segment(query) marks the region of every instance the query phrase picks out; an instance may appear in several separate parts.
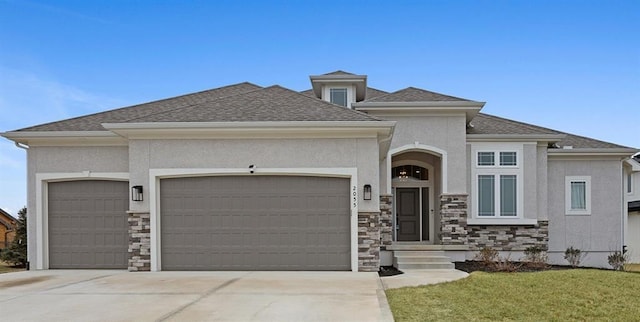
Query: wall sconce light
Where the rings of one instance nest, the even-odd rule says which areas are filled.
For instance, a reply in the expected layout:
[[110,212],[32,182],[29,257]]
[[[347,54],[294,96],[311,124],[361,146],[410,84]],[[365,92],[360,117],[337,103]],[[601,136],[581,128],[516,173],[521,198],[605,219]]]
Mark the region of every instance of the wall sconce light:
[[371,200],[372,196],[372,188],[370,184],[366,184],[364,185],[363,194],[363,199],[366,200]]
[[135,186],[132,186],[132,201],[143,201],[143,186],[139,185]]

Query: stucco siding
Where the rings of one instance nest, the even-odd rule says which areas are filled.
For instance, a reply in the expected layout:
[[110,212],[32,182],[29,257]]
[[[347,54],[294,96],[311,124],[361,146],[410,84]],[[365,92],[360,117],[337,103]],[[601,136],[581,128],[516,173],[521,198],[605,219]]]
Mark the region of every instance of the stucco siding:
[[92,147],[70,146],[57,147],[55,146],[31,146],[27,153],[27,182],[28,198],[27,202],[28,212],[27,230],[28,238],[28,261],[33,265],[37,263],[36,218],[37,213],[36,200],[36,174],[47,173],[77,173],[85,171],[98,172],[112,172],[125,173],[129,171],[128,150],[127,146],[102,146]]
[[537,163],[538,158],[537,155],[538,152],[535,144],[524,144],[523,147],[523,189],[523,209],[524,211],[523,218],[530,219],[538,219],[538,199],[537,201],[538,194],[537,192],[538,186],[537,182],[538,178],[537,172],[538,168]]
[[[443,150],[447,152],[448,193],[467,193],[467,182],[465,172],[461,170],[466,168],[466,120],[464,114],[452,116],[439,116],[435,115],[429,116],[384,116],[385,119],[397,122],[391,145],[391,149],[397,148],[417,142],[422,145],[432,146]],[[389,160],[384,159],[386,170],[386,164]]]
[[[548,189],[549,245],[550,259],[560,264],[567,264],[561,256],[567,248],[572,246],[588,253],[583,261],[583,265],[607,267],[606,256],[611,252],[621,249],[622,222],[623,211],[622,207],[621,166],[620,160],[561,160],[550,158],[548,164]],[[566,214],[565,188],[567,176],[586,176],[591,178],[591,214],[585,215]]]
[[[376,184],[379,180],[378,173],[379,167],[378,146],[376,137],[355,139],[245,139],[223,140],[130,140],[131,168],[130,179],[133,184],[149,185],[149,169],[202,169],[247,168],[253,164],[257,168],[256,173],[273,168],[358,168],[358,177],[359,211],[379,212],[379,189]],[[362,201],[362,186],[367,183],[373,185],[372,201]],[[149,210],[148,197],[145,200],[134,204],[135,210]]]

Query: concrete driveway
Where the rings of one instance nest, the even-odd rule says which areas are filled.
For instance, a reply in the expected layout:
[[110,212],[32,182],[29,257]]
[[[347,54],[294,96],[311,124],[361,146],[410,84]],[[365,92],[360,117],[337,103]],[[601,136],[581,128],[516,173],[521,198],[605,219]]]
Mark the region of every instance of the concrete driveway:
[[1,319],[5,321],[183,321],[389,321],[393,320],[377,273],[327,272],[175,272],[131,273],[123,271],[93,270],[50,270],[0,274],[0,295]]

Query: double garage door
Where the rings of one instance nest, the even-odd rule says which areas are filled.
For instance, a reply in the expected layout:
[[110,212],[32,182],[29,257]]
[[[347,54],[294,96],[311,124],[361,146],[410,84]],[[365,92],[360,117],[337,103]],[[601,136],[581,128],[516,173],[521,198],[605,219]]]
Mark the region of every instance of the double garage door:
[[338,178],[271,176],[252,176],[226,177],[209,177],[175,178],[161,180],[161,265],[163,270],[350,270],[350,225],[349,180]]
[[[349,180],[340,178],[277,176],[229,176],[225,177],[198,177],[161,179],[160,211],[161,264],[162,270],[350,270],[350,231]],[[128,228],[126,211],[128,207],[128,182],[93,180],[49,183],[49,262],[51,268],[127,268]]]

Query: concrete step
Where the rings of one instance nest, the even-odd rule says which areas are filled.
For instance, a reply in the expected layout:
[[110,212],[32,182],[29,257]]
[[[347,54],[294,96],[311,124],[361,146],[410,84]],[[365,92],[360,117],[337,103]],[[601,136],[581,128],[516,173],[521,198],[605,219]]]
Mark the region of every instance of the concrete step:
[[411,256],[427,257],[436,256],[445,256],[445,252],[443,251],[394,251],[394,256],[398,257]]
[[398,264],[397,267],[399,270],[414,269],[454,269],[455,265],[454,264],[449,262],[450,263],[414,263]]
[[445,256],[431,256],[427,257],[421,256],[396,256],[398,257],[394,257],[394,263],[439,263],[437,262],[449,263],[451,262],[449,258]]

